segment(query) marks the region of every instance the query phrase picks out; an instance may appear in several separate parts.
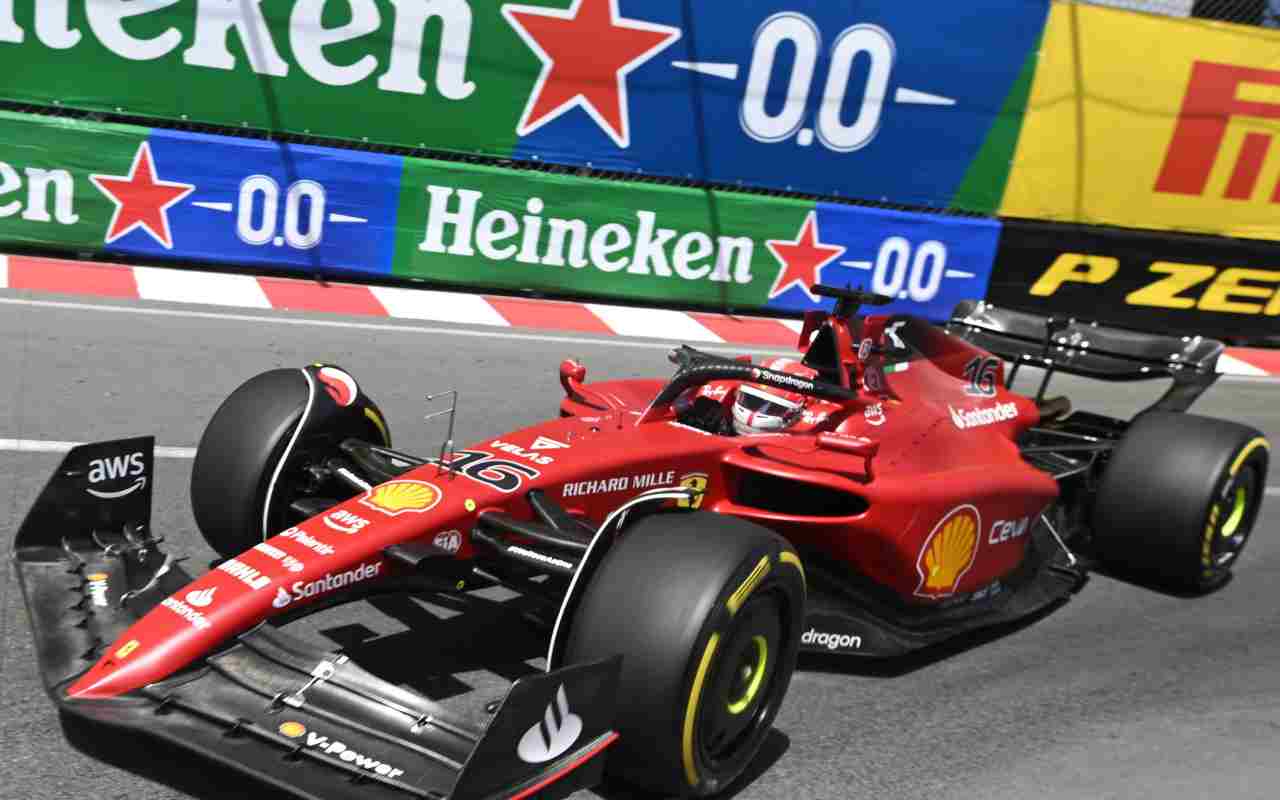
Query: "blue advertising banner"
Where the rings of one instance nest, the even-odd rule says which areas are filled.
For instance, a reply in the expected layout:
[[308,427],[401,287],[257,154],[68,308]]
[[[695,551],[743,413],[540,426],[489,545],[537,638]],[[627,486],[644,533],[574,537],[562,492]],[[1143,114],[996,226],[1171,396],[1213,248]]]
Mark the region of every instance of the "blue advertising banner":
[[114,253],[257,265],[283,269],[390,274],[394,252],[396,219],[403,158],[389,155],[153,129],[127,176],[96,176],[99,187],[109,187],[123,212],[130,213],[124,201],[139,198],[140,193],[164,192],[165,206],[156,218],[165,222],[167,229],[151,226],[113,224],[105,239],[105,250]]
[[898,298],[895,302],[877,309],[877,313],[911,313],[937,321],[948,319],[953,307],[962,300],[984,298],[1000,238],[1001,222],[993,219],[951,217],[824,203],[818,203],[802,224],[794,240],[767,240],[766,246],[784,267],[777,275],[768,296],[767,308],[798,311],[832,307],[832,300],[811,296],[807,286],[818,281],[828,285],[858,287]]
[[[894,0],[835,3],[818,0],[750,0],[732,5],[661,0],[573,0],[567,9],[506,3],[502,14],[542,65],[516,128],[515,157],[734,184],[768,186],[807,193],[929,206],[951,205],[967,177],[998,198],[1023,111],[1034,52],[1047,15],[1049,0],[984,0],[923,6]],[[583,41],[609,42],[583,56]],[[964,206],[990,211],[990,201],[964,202]]]

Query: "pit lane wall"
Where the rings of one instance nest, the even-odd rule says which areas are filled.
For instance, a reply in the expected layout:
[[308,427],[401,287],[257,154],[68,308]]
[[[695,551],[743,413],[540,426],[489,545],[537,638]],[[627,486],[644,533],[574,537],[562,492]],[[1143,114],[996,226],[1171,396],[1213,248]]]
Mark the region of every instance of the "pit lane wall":
[[927,207],[952,207],[992,214],[1000,200],[1035,63],[1049,0],[968,0],[962,3],[802,0],[528,0],[518,3],[495,0],[116,0],[0,0],[0,69],[4,100],[48,106],[555,164]]
[[960,299],[984,296],[1001,226],[996,220],[941,216],[639,182],[607,181],[550,173],[9,112],[0,112],[0,245],[211,265],[250,266],[282,273],[370,279],[412,279],[471,289],[530,290],[556,295],[722,309],[795,311],[819,307],[806,288],[815,282],[860,285],[899,298],[889,309],[943,319]]

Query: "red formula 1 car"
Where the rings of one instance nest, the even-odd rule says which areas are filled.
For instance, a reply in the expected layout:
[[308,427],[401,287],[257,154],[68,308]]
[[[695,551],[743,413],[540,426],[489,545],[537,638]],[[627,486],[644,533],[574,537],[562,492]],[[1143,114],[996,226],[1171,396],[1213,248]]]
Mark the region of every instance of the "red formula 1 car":
[[[713,794],[734,779],[755,754],[784,696],[799,650],[888,658],[1048,608],[1078,590],[1094,563],[1168,589],[1202,592],[1222,586],[1251,531],[1265,487],[1269,445],[1253,428],[1184,413],[1213,378],[1220,343],[1145,335],[963,304],[946,332],[912,317],[855,314],[888,298],[819,285],[814,291],[837,299],[834,313],[807,315],[798,358],[757,364],[678,349],[673,379],[586,383],[583,365],[563,363],[560,417],[425,459],[392,450],[383,415],[345,370],[325,365],[264,373],[237,389],[215,414],[200,444],[191,479],[195,519],[223,561],[193,581],[162,550],[149,527],[151,440],[90,444],[70,452],[18,532],[15,555],[49,692],[64,711],[170,739],[305,796],[474,798],[564,792],[598,779],[606,751],[609,772],[648,789],[687,795]],[[277,628],[277,624],[375,591],[457,592],[480,581],[505,584],[546,605],[547,673],[518,681],[484,730],[474,730],[425,698],[379,679],[342,654],[321,651]],[[1172,378],[1159,402],[1128,422],[1072,409],[1066,398],[1044,398],[1048,376],[1059,370],[1113,380]],[[1004,360],[1046,369],[1036,398],[1008,391]],[[429,642],[406,658],[431,658]]]

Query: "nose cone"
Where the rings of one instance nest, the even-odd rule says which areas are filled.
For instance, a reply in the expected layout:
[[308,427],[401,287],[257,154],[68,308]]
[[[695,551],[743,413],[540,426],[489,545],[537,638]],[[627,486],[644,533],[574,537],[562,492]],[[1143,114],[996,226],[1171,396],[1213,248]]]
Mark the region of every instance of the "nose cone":
[[219,570],[214,570],[158,604],[126,630],[102,655],[98,661],[65,690],[67,698],[98,700],[115,697],[168,677],[261,617],[259,606],[269,602],[269,595],[252,590],[244,583]]
[[101,700],[115,698],[135,689],[163,678],[170,670],[160,648],[145,648],[137,638],[129,638],[128,634],[117,641],[103,657],[64,691],[65,697],[71,700]]

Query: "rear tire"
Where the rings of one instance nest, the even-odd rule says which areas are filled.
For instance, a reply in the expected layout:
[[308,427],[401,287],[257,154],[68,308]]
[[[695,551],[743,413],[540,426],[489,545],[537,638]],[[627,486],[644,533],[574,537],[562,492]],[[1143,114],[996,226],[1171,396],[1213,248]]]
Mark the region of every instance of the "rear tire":
[[751,522],[705,512],[657,514],[643,519],[625,531],[594,574],[571,625],[566,646],[566,664],[623,654],[616,723],[621,736],[607,760],[608,775],[645,789],[683,796],[705,796],[722,790],[743,772],[762,745],[787,689],[795,665],[803,623],[805,584],[798,557],[783,538]]
[[1181,413],[1147,412],[1136,418],[1111,456],[1097,493],[1093,515],[1096,552],[1108,567],[1175,591],[1206,592],[1223,584],[1249,537],[1264,495],[1270,445],[1258,430],[1233,422]]
[[[233,557],[263,540],[268,533],[287,526],[287,507],[299,494],[295,487],[307,480],[301,473],[305,465],[337,454],[337,444],[351,436],[375,443],[384,442],[380,430],[362,417],[318,430],[311,429],[294,444],[271,499],[272,507],[264,514],[267,490],[299,424],[309,396],[308,382],[301,369],[276,369],[255,376],[236,389],[216,411],[202,435],[193,464],[191,486],[192,509],[198,526],[207,543],[222,557]],[[335,502],[353,494],[348,488],[342,487]]]

